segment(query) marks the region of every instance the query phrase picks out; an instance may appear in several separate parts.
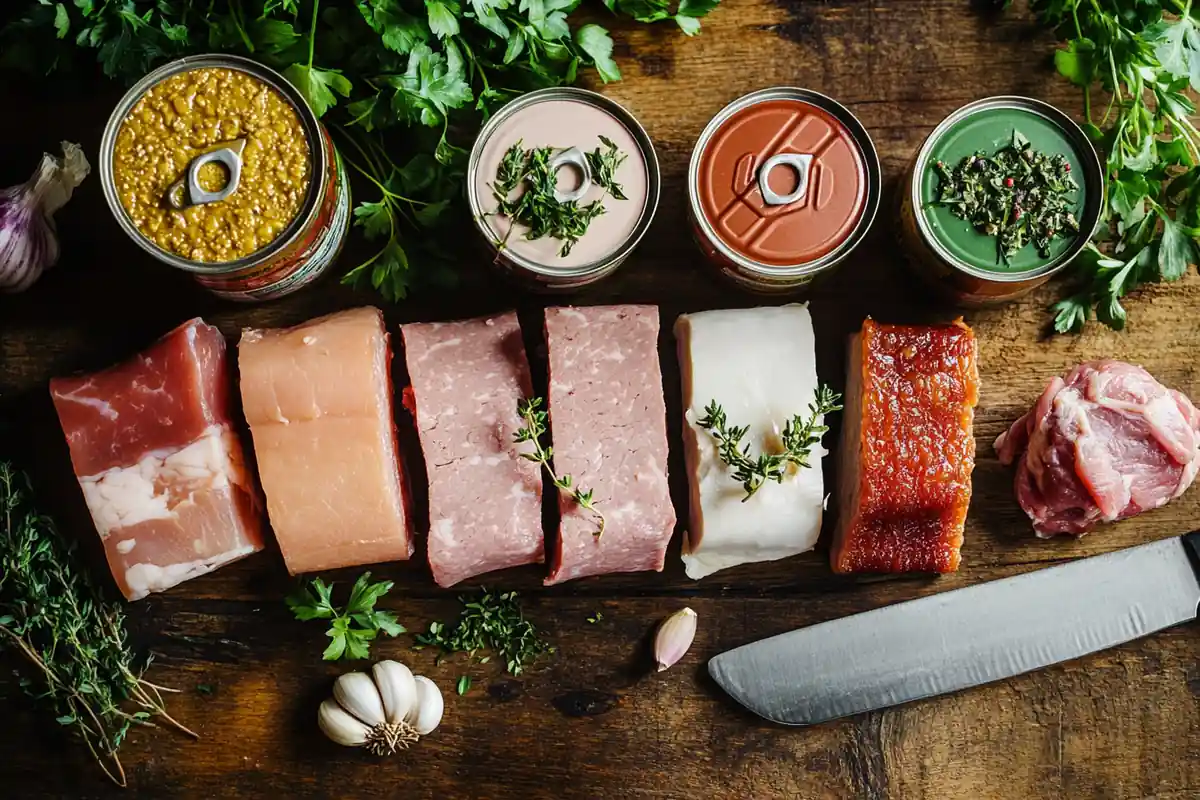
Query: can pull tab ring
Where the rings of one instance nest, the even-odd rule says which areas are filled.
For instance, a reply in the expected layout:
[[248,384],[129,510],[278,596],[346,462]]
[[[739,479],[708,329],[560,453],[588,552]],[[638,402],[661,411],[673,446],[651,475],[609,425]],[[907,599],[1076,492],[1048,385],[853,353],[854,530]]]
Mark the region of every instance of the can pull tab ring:
[[[189,163],[185,176],[174,183],[168,188],[166,198],[169,205],[177,210],[181,210],[188,206],[217,202],[227,199],[238,188],[242,166],[242,153],[247,141],[243,138],[235,140],[228,145],[198,156]],[[228,181],[220,190],[213,192],[207,191],[198,182],[200,168],[209,163],[219,163],[225,166],[229,173]]]
[[562,151],[551,158],[548,166],[555,172],[562,167],[568,165],[574,166],[579,170],[581,178],[578,186],[572,190],[566,191],[556,188],[554,194],[555,199],[560,203],[564,203],[581,200],[592,187],[592,179],[589,164],[583,152],[576,146]]
[[[791,204],[804,198],[807,192],[811,165],[814,156],[810,154],[782,153],[767,159],[758,170],[758,186],[765,203],[770,206],[779,206]],[[796,174],[796,188],[789,193],[781,195],[771,188],[769,182],[769,173],[778,166],[790,167]]]

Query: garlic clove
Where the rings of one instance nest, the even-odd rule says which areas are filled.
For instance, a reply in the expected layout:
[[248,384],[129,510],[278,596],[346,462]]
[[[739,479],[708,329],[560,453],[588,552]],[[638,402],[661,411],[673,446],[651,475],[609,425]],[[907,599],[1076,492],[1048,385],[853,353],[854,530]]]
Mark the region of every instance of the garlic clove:
[[416,683],[413,674],[409,668],[401,663],[385,659],[375,664],[372,669],[372,677],[382,701],[386,719],[391,724],[402,722],[416,703],[417,697]]
[[339,705],[369,727],[376,727],[385,721],[385,713],[380,693],[371,677],[362,672],[351,672],[341,676],[334,682],[333,697]]
[[321,703],[318,712],[318,725],[328,738],[337,743],[346,746],[361,746],[366,742],[370,731],[367,725],[347,712],[334,699],[327,699]]
[[416,700],[406,719],[409,724],[413,726],[418,734],[423,736],[430,733],[437,728],[443,715],[444,703],[442,694],[434,682],[426,677],[418,675],[414,677],[416,692]]
[[678,662],[689,649],[695,636],[697,625],[697,615],[691,608],[685,608],[667,617],[661,624],[655,638],[654,653],[658,672],[663,671]]

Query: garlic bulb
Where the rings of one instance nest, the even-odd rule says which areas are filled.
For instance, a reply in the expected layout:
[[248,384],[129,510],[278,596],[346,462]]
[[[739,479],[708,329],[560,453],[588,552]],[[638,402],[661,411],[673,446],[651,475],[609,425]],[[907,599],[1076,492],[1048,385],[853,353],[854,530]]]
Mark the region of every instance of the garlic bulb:
[[90,166],[80,146],[67,142],[62,142],[63,156],[60,160],[46,153],[28,182],[0,191],[0,292],[17,293],[29,288],[45,270],[56,263],[60,252],[52,215],[70,199],[74,188],[89,174]]
[[333,698],[323,701],[318,711],[318,725],[330,740],[346,746],[363,746],[376,755],[391,754],[408,747],[438,727],[443,713],[443,697],[435,683],[424,676],[414,676],[407,666],[393,661],[381,661],[374,665],[371,674],[356,672],[341,675],[334,684]]
[[654,655],[658,671],[663,671],[678,662],[691,646],[696,632],[697,624],[697,615],[691,608],[684,608],[666,618],[661,624],[655,638]]

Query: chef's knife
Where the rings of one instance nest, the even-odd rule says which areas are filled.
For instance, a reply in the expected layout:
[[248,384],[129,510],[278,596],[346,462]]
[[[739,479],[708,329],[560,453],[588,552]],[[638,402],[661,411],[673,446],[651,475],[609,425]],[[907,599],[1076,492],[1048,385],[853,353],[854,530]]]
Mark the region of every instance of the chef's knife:
[[766,719],[785,724],[804,725],[917,700],[999,680],[1108,648],[1196,618],[1200,604],[1200,536],[1198,532],[889,606],[786,633],[720,654],[709,662],[709,673],[734,699]]

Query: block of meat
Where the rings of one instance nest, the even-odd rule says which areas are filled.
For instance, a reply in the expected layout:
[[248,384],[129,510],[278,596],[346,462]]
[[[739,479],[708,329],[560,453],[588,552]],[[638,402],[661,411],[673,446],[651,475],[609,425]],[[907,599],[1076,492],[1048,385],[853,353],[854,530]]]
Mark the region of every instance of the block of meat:
[[257,488],[246,468],[241,444],[231,424],[225,337],[218,330],[196,318],[176,328],[146,350],[124,363],[87,375],[51,380],[50,391],[70,449],[71,460],[118,586],[129,601],[160,592],[264,548]]
[[952,572],[959,566],[965,519],[970,500],[975,451],[972,428],[979,383],[976,340],[971,329],[960,320],[945,326],[885,325],[869,319],[852,339],[840,452],[839,517],[831,552],[831,567],[838,573],[881,572]]
[[753,454],[780,449],[782,427],[812,401],[817,385],[814,337],[810,313],[804,304],[781,307],[721,310],[681,315],[675,326],[681,370],[685,424],[683,433],[690,494],[690,525],[682,556],[689,577],[696,579],[738,564],[782,559],[814,548],[820,533],[824,498],[821,458],[826,451],[818,445],[809,456],[810,468],[793,471],[780,484],[768,483],[747,500],[745,489],[718,455],[717,442],[699,423],[709,402],[717,401],[728,416],[729,424],[750,428],[743,441]]
[[575,486],[590,489],[606,520],[605,534],[597,539],[597,517],[564,493],[558,493],[562,520],[547,586],[590,575],[662,569],[676,519],[669,492],[667,476],[668,450],[664,399],[658,353],[659,310],[654,306],[627,305],[547,309],[545,329],[549,361],[549,405],[554,467],[559,475],[571,475]]
[[1200,469],[1200,412],[1185,395],[1164,386],[1142,368],[1118,361],[1106,360],[1081,364],[1051,381],[1034,407],[996,440],[995,447],[1002,464],[1017,463],[1016,488],[1017,499],[1032,521],[1036,533],[1042,537],[1064,534],[1082,535],[1097,524],[1122,519],[1163,505],[1184,493]]
[[525,447],[514,444],[514,434],[523,424],[516,410],[519,400],[533,396],[529,370],[517,315],[511,312],[498,316],[457,322],[408,324],[400,326],[411,385],[404,393],[404,402],[414,417],[421,442],[429,484],[428,559],[436,582],[445,588],[476,575],[513,566],[544,561],[541,501],[543,479],[538,465],[518,455]]
[[411,525],[396,437],[391,390],[391,350],[381,311],[368,307],[331,314],[288,329],[244,330],[239,347],[240,384],[245,415],[249,424],[270,520],[289,571],[294,574],[408,558],[412,553]]

